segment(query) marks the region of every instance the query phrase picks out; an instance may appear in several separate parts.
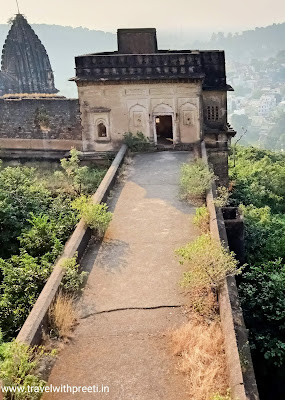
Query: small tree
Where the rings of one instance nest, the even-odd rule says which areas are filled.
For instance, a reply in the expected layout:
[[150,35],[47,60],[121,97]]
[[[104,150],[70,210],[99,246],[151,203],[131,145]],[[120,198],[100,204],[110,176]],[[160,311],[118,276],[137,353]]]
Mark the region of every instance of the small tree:
[[182,285],[196,291],[201,290],[202,291],[209,288],[216,293],[219,289],[227,276],[239,274],[242,268],[238,268],[238,262],[235,258],[233,252],[229,252],[217,241],[213,240],[209,234],[204,234],[192,242],[181,248],[176,251],[177,255],[181,257],[180,262],[188,267],[188,271],[183,274]]
[[149,140],[142,132],[138,132],[135,136],[132,132],[128,132],[126,133],[125,133],[123,137],[124,137],[123,141],[128,147],[132,152],[145,152],[150,150],[151,145]]
[[207,190],[209,190],[213,181],[216,179],[213,171],[210,171],[208,167],[203,160],[199,159],[189,164],[184,163],[181,168],[181,175],[180,182],[182,198],[186,199],[191,202],[195,204],[199,204],[204,203]]
[[97,188],[101,182],[107,170],[103,168],[90,168],[86,166],[80,167],[79,151],[74,148],[72,148],[70,152],[70,157],[61,160],[61,165],[64,170],[64,175],[62,172],[58,171],[55,172],[57,179],[62,180],[65,176],[76,194],[80,195],[81,193],[88,194],[94,193]]
[[91,199],[85,196],[81,196],[73,202],[73,207],[78,210],[81,216],[89,227],[95,230],[98,238],[101,238],[104,234],[108,226],[112,219],[112,213],[108,211],[108,206],[104,203],[98,204],[94,204]]
[[82,184],[84,180],[84,178],[88,171],[88,166],[80,167],[80,165],[79,152],[74,148],[72,148],[70,152],[70,158],[65,158],[61,160],[61,165],[64,170],[66,175],[74,189],[77,194],[81,194],[82,188]]

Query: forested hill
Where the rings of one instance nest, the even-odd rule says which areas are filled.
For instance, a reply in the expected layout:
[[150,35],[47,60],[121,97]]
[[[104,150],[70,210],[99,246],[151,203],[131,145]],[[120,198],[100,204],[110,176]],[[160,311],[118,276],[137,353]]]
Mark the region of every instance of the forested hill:
[[[228,34],[220,33],[208,34],[210,40],[206,41],[206,33],[190,31],[188,33],[178,32],[158,32],[158,40],[160,48],[169,49],[192,49],[226,49],[226,54],[228,59],[243,60],[245,59],[275,56],[279,50],[284,50],[285,23],[280,24],[274,24],[268,27],[245,31],[239,34]],[[115,34],[80,27],[78,28],[67,27],[58,25],[34,24],[33,28],[45,46],[49,55],[55,73],[56,85],[65,96],[76,96],[76,88],[74,82],[68,82],[68,79],[74,75],[74,56],[82,54],[101,51],[110,51],[115,50],[117,46]],[[0,48],[3,45],[9,28],[8,25],[0,24]]]
[[275,24],[265,27],[258,27],[253,30],[248,30],[241,33],[230,34],[225,34],[221,32],[217,33],[213,33],[210,41],[206,42],[199,41],[195,42],[195,47],[205,49],[221,49],[225,50],[228,57],[238,60],[243,59],[241,60],[256,58],[268,58],[276,55],[281,50],[285,50],[284,36],[285,38],[285,23],[280,24]]

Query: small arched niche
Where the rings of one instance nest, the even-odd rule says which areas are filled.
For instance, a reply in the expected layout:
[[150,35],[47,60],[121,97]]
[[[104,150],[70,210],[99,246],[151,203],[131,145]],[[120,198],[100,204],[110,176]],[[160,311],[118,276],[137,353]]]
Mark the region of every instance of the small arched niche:
[[109,139],[109,126],[106,120],[106,119],[101,117],[95,121],[95,140],[102,141],[110,140]]
[[107,136],[107,129],[105,124],[103,123],[105,122],[99,122],[97,126],[97,136],[100,138],[106,138]]

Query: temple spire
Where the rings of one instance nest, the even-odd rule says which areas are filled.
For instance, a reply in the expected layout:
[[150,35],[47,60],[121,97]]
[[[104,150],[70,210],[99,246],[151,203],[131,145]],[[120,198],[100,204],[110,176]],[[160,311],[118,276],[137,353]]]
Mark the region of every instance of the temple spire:
[[57,93],[58,91],[54,85],[54,77],[49,58],[43,45],[38,37],[23,15],[18,13],[15,17],[5,42],[2,53],[2,57],[0,79],[0,96],[6,93]]
[[18,0],[16,0],[17,7],[18,11],[18,14],[20,14],[20,10]]

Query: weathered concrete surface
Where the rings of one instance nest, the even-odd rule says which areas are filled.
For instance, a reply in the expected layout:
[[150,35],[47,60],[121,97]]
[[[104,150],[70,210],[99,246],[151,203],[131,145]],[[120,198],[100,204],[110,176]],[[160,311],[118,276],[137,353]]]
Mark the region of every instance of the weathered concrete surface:
[[[140,400],[189,400],[185,378],[177,369],[177,361],[172,354],[167,332],[186,321],[183,307],[150,309],[147,307],[176,306],[185,304],[186,299],[178,283],[181,276],[181,268],[174,254],[174,250],[192,240],[198,233],[191,222],[195,209],[179,200],[179,174],[181,163],[186,162],[191,158],[191,154],[184,152],[175,153],[165,152],[136,155],[134,164],[130,168],[130,174],[127,181],[112,200],[114,217],[98,250],[95,245],[91,245],[84,259],[85,266],[91,270],[87,285],[79,305],[81,317],[72,341],[61,353],[51,374],[49,382],[55,385],[107,385],[110,389],[109,393],[79,393],[74,396],[77,400],[85,399]],[[46,394],[43,399],[71,399],[71,394]],[[134,310],[130,309],[95,315],[99,312],[121,309],[122,308],[143,308]]]

